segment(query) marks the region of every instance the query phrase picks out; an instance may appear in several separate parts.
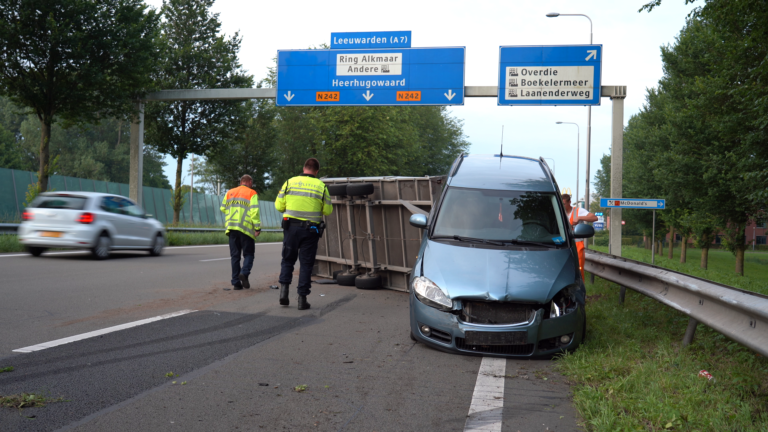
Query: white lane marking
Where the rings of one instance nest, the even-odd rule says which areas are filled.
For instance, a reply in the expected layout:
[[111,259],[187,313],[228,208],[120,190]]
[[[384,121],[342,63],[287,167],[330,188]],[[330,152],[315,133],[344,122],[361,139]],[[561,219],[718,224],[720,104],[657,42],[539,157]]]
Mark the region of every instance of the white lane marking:
[[196,310],[183,310],[158,316],[141,320],[123,324],[73,336],[26,347],[13,350],[13,352],[27,353],[41,350],[97,336],[125,329],[134,327],[153,322],[194,312]]
[[464,431],[487,431],[500,432],[502,425],[502,413],[504,401],[504,386],[506,363],[506,359],[500,358],[483,357],[475,387],[471,404],[465,425]]
[[[174,246],[166,247],[166,249],[174,249],[197,248],[222,247],[228,247],[228,244],[222,244],[220,245],[210,245],[188,246]],[[82,253],[91,253],[87,250],[77,250],[79,251],[59,252],[50,252],[44,253],[45,256],[52,255],[77,254]],[[31,255],[27,253],[22,254],[18,254],[0,255],[0,258],[13,257],[27,257]],[[256,245],[268,245],[283,244],[280,242],[265,242],[261,243],[256,243]],[[114,252],[119,252],[122,250],[114,250]],[[124,250],[129,252],[137,250]]]
[[230,260],[232,259],[228,257],[226,258],[220,258],[214,259],[200,260],[200,262],[218,261],[223,260]]

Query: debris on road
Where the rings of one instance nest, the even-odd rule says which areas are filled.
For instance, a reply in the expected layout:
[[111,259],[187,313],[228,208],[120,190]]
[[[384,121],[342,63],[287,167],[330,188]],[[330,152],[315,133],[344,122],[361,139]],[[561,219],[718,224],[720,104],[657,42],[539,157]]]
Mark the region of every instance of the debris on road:
[[713,377],[709,372],[705,370],[701,370],[698,375],[699,377],[703,377],[708,379],[708,381],[712,381],[713,379]]
[[62,397],[51,399],[43,395],[31,393],[23,393],[16,395],[0,396],[0,406],[19,409],[35,407],[43,407],[49,403],[65,401]]
[[276,285],[270,285],[269,288],[272,289],[278,289],[280,288]]
[[301,385],[294,387],[294,391],[299,392],[303,392],[307,390],[308,386],[306,385]]
[[259,386],[269,386],[269,384],[267,383],[258,383]]

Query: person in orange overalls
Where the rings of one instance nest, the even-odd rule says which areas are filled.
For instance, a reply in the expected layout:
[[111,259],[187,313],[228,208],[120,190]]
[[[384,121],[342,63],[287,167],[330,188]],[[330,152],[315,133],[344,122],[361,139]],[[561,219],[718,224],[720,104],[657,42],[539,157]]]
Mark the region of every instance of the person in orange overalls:
[[[571,195],[566,193],[567,194],[562,194],[562,202],[566,213],[572,227],[574,227],[581,221],[590,222],[594,222],[598,220],[597,216],[580,207],[576,210],[571,204]],[[585,257],[585,248],[584,239],[576,240],[577,251],[579,262],[579,266],[583,279],[585,279],[584,273]]]

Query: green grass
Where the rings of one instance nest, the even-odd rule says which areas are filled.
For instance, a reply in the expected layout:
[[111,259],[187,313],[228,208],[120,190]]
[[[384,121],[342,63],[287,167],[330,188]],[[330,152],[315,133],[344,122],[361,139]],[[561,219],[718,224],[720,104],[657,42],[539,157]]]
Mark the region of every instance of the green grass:
[[[700,269],[701,250],[688,248],[686,263],[679,263],[680,251],[680,246],[674,248],[673,253],[674,258],[670,261],[667,257],[668,250],[665,248],[663,256],[656,255],[655,264],[657,266],[754,292],[768,294],[768,254],[763,252],[755,252],[747,251],[745,255],[744,276],[740,276],[735,273],[735,256],[728,251],[715,249],[709,251],[708,270]],[[623,257],[647,263],[651,263],[651,250],[630,246],[625,246],[621,249]],[[590,245],[590,248],[607,253],[608,247],[594,246]]]
[[18,242],[16,235],[12,235],[0,234],[0,253],[11,252],[23,252],[24,250],[23,246]]
[[[699,324],[693,344],[684,348],[681,343],[688,321],[688,316],[633,291],[627,290],[624,306],[618,305],[618,286],[596,277],[596,284],[587,286],[588,297],[587,304],[588,329],[586,344],[557,360],[557,367],[572,384],[573,400],[588,431],[768,431],[768,360],[705,326]],[[709,371],[715,378],[711,381],[697,376],[701,369]]]
[[[174,246],[199,245],[220,244],[226,244],[230,241],[223,231],[216,233],[190,233],[168,232],[167,234],[168,246]],[[279,232],[263,232],[260,236],[256,238],[256,243],[271,242],[282,242],[283,234]]]
[[[168,246],[209,245],[216,244],[228,244],[228,237],[222,232],[210,233],[189,233],[167,232],[167,242]],[[24,248],[19,243],[16,235],[4,235],[0,234],[0,253],[24,252]],[[260,236],[256,238],[256,242],[282,242],[283,234],[279,232],[263,232]]]

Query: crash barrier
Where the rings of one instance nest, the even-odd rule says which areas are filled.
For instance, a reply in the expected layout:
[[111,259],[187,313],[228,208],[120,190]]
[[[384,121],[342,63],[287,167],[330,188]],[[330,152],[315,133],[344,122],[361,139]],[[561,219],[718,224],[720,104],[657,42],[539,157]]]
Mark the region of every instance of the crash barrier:
[[342,285],[354,285],[361,289],[382,287],[400,291],[408,291],[408,281],[421,245],[423,231],[410,225],[409,219],[412,214],[428,214],[440,194],[444,177],[378,177],[356,178],[323,178],[332,196],[333,214],[324,217],[326,230],[318,245],[314,274],[324,277],[333,277]]
[[[37,183],[37,174],[32,172],[0,168],[0,221],[19,221],[25,208],[26,195],[29,185]],[[194,223],[206,225],[224,225],[223,215],[219,210],[223,195],[192,193],[192,221],[190,221],[190,211],[189,194],[185,193],[184,198],[185,204],[180,211],[180,223]],[[56,175],[49,177],[49,191],[80,191],[109,193],[128,197],[129,191],[128,184]],[[164,224],[172,223],[173,216],[171,190],[143,186],[143,199],[142,206],[146,212]],[[259,203],[263,227],[274,228],[279,227],[282,216],[274,207],[274,203],[267,201]]]
[[[175,232],[191,233],[204,232],[223,232],[224,228],[202,228],[180,227],[165,227],[166,231]],[[12,223],[0,223],[0,234],[13,234],[17,231],[20,224]],[[266,232],[282,232],[282,229],[272,228],[267,228],[260,230]]]
[[625,287],[632,289],[690,316],[687,330],[683,340],[683,345],[691,344],[698,323],[704,324],[733,340],[763,355],[768,356],[768,296],[762,295],[635,261],[587,249],[585,270],[594,275],[621,285],[620,302],[623,302]]

